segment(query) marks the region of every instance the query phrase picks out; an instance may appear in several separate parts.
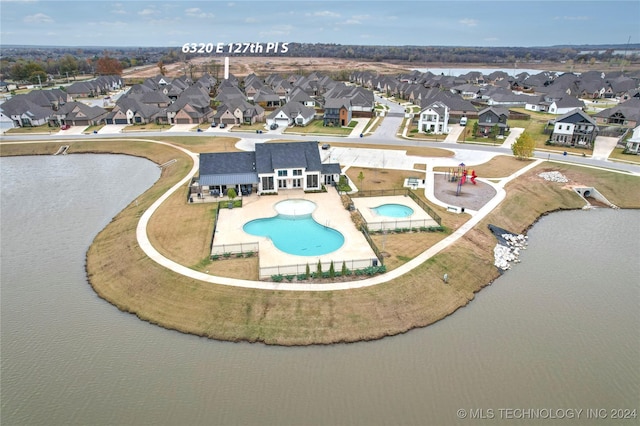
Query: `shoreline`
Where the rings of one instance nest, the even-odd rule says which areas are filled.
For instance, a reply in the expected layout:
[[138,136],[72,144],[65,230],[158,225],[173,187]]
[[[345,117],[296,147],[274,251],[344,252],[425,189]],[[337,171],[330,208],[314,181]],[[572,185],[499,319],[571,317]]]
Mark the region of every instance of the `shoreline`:
[[[292,346],[321,345],[376,340],[433,324],[451,315],[474,299],[476,293],[502,275],[493,264],[493,244],[486,244],[489,234],[487,223],[499,223],[502,228],[525,234],[542,217],[555,211],[579,209],[583,206],[578,202],[571,206],[562,205],[562,196],[555,204],[555,208],[541,209],[534,215],[514,220],[508,215],[511,190],[507,190],[507,199],[460,240],[414,270],[390,282],[364,289],[331,291],[326,294],[245,289],[202,283],[168,272],[145,256],[134,240],[137,215],[155,201],[165,188],[172,186],[183,176],[176,168],[172,173],[163,174],[153,186],[139,196],[140,206],[129,205],[96,235],[86,254],[85,267],[88,281],[98,296],[125,312],[132,313],[140,319],[167,329],[219,340],[239,342],[260,342],[271,345]],[[101,144],[104,149],[80,150],[72,153],[106,153],[132,155],[145,158],[157,164],[161,157],[156,158],[139,147],[140,142],[118,152],[109,149],[109,144]],[[135,259],[123,269],[109,271],[100,264],[122,250]],[[443,288],[442,273],[461,260],[474,269],[457,271],[448,284]],[[211,308],[224,306],[222,317],[212,314]],[[616,200],[622,208],[639,208],[640,204],[629,204]],[[174,158],[177,154],[175,148],[164,147],[158,151],[169,151]],[[194,299],[199,297],[209,299],[206,304]],[[369,312],[372,308],[384,310],[380,313]],[[188,308],[194,310],[190,315],[183,312]],[[351,307],[354,301],[362,306]],[[289,309],[293,304],[299,309]],[[188,169],[187,163],[180,170]],[[179,314],[174,309],[177,303]]]

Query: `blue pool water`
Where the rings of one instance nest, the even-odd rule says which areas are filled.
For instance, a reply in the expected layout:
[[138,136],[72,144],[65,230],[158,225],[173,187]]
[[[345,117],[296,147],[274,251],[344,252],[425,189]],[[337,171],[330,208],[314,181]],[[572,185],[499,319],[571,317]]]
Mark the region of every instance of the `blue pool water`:
[[312,212],[317,208],[316,204],[309,200],[303,199],[288,199],[275,203],[274,208],[278,214],[276,217],[257,219],[244,224],[243,230],[252,235],[267,237],[271,239],[276,247],[282,251],[290,254],[304,256],[314,256],[326,254],[335,251],[343,245],[344,241],[343,235],[335,229],[323,226],[315,221],[312,216]]
[[310,214],[295,217],[279,215],[271,218],[263,218],[250,221],[243,226],[243,230],[252,235],[267,237],[271,239],[276,247],[282,251],[290,254],[304,256],[314,256],[326,254],[335,251],[344,244],[344,236],[335,229],[323,226],[315,221]]
[[410,216],[414,213],[413,209],[407,206],[399,204],[386,204],[370,209],[378,215],[397,218],[401,218]]

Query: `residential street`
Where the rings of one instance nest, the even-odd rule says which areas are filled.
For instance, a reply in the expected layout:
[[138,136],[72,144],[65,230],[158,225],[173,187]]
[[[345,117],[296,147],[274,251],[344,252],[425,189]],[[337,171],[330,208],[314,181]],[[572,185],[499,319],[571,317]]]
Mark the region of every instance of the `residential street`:
[[[451,167],[463,162],[468,165],[483,164],[496,155],[511,155],[510,145],[520,133],[521,129],[514,129],[501,145],[494,146],[456,143],[457,135],[463,128],[454,125],[450,137],[442,142],[428,142],[405,139],[397,136],[404,114],[404,107],[389,102],[390,113],[373,134],[364,138],[286,136],[293,140],[315,140],[328,143],[368,143],[373,149],[334,147],[322,154],[325,160],[340,162],[345,170],[351,166],[411,170],[416,162],[427,162],[425,195],[431,202],[451,207],[435,197],[433,168],[441,166]],[[199,156],[181,147],[175,147],[191,156],[195,164],[189,174],[160,198],[143,215],[137,227],[138,242],[146,254],[162,265],[174,271],[196,279],[218,284],[274,290],[325,291],[364,287],[392,280],[422,263],[461,237],[499,204],[506,195],[504,188],[506,184],[544,160],[578,164],[640,175],[640,166],[606,160],[608,150],[615,144],[601,144],[593,157],[565,156],[559,153],[536,152],[535,156],[538,160],[530,163],[522,169],[498,182],[485,182],[494,188],[495,196],[479,210],[466,210],[472,217],[451,235],[401,267],[387,273],[360,281],[325,284],[321,287],[312,285],[280,283],[241,280],[215,276],[198,272],[178,264],[160,254],[152,245],[147,234],[147,224],[152,214],[166,199],[199,172]],[[53,135],[24,136],[2,135],[2,143],[28,143],[36,138],[43,143],[52,141],[89,140],[98,136],[93,134],[80,136],[67,132]],[[451,150],[456,154],[452,157],[433,157],[427,158],[407,156],[402,147],[425,146]],[[242,132],[231,135],[242,138],[236,147],[246,150],[252,150],[255,144],[272,139],[274,135],[252,133],[250,137],[243,138]],[[135,138],[143,134],[121,134],[119,126],[106,126],[99,132],[99,138]],[[176,136],[196,136],[202,135],[179,128],[170,133]],[[376,150],[375,145],[397,145],[398,151]],[[167,132],[145,132],[144,136],[164,136]],[[206,134],[229,134],[216,129],[207,129]]]

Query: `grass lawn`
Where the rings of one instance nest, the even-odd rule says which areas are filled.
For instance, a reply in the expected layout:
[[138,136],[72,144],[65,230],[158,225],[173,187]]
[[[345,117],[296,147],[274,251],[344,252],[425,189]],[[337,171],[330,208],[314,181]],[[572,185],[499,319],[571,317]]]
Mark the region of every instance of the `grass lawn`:
[[306,126],[298,126],[287,128],[283,133],[306,134],[310,135],[315,134],[328,135],[345,136],[349,135],[353,129],[349,127],[341,127],[323,126],[323,122],[320,120],[314,120]]
[[29,126],[25,127],[16,127],[9,129],[4,133],[8,134],[50,134],[59,132],[61,130],[57,127],[52,127],[47,124],[43,125],[30,127]]
[[193,152],[200,153],[227,152],[236,152],[240,150],[235,147],[236,143],[241,139],[235,137],[219,136],[200,136],[196,137],[190,136],[166,136],[154,138],[144,137],[139,139],[158,140],[171,143],[187,149]]
[[[508,196],[494,211],[456,243],[417,268],[387,283],[361,289],[323,292],[305,292],[268,291],[230,287],[200,282],[171,272],[147,258],[137,244],[135,230],[142,212],[191,168],[191,159],[170,147],[127,140],[92,142],[69,142],[72,152],[117,152],[146,157],[159,164],[175,158],[178,162],[166,169],[154,185],[115,217],[96,237],[87,254],[86,268],[90,283],[98,295],[124,311],[135,314],[138,318],[163,327],[215,339],[234,341],[259,341],[271,344],[294,345],[346,342],[375,339],[432,324],[471,302],[477,292],[500,275],[493,265],[493,248],[497,242],[486,226],[490,223],[518,233],[526,230],[541,215],[553,210],[582,207],[583,201],[564,185],[545,181],[536,175],[544,170],[557,170],[575,182],[597,187],[610,201],[622,207],[640,208],[640,178],[629,175],[546,162],[507,185]],[[7,144],[0,145],[2,156],[30,152],[51,153],[59,144],[44,143],[27,145]],[[435,209],[446,225],[455,228],[455,220],[465,221],[464,215],[447,214]],[[204,249],[195,247],[187,257],[192,266],[208,268],[196,261]],[[226,265],[234,259],[214,262],[214,268],[241,269],[246,266]],[[200,220],[211,220],[211,211],[194,211],[194,217],[200,215]],[[402,262],[416,254],[405,248],[397,261]],[[169,204],[162,214],[177,217]],[[384,245],[390,249],[397,243],[388,238]],[[448,285],[442,282],[443,273],[450,275]],[[173,227],[192,226],[177,222]]]
[[[442,141],[446,138],[447,134],[428,134],[419,132],[417,124],[412,121],[408,126],[406,136],[413,139],[429,141],[435,142]],[[407,123],[404,120],[402,129],[404,129],[404,125]],[[408,120],[413,120],[409,118]]]
[[640,164],[640,155],[634,154],[625,154],[623,153],[624,149],[622,148],[615,148],[614,150],[609,157],[609,159],[616,160],[620,160],[637,164]]
[[446,149],[427,147],[401,146],[393,145],[378,145],[358,144],[334,142],[330,145],[334,147],[357,148],[384,150],[400,150],[405,151],[407,155],[411,156],[430,157],[453,157],[455,153]]
[[262,130],[266,132],[265,128],[266,124],[262,122],[262,123],[247,124],[235,125],[229,130],[232,132],[247,132],[251,131]]
[[172,125],[167,124],[148,123],[144,124],[135,124],[129,125],[123,128],[122,132],[128,132],[149,131],[159,131],[166,130],[172,127]]
[[104,124],[100,124],[98,125],[93,125],[88,127],[83,130],[83,133],[87,134],[89,133],[93,133],[94,131],[98,131],[104,127],[106,125]]
[[[519,160],[511,156],[500,155],[496,156],[486,163],[472,167],[480,178],[492,179],[503,178],[508,176],[520,169],[526,166],[529,162],[527,161]],[[440,172],[445,172],[449,171],[449,168],[445,167],[435,167],[433,171]]]

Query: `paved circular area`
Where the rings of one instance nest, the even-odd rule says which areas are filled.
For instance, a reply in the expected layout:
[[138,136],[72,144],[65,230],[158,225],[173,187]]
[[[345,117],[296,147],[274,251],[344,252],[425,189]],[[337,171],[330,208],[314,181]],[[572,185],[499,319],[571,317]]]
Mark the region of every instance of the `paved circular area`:
[[434,194],[436,198],[444,203],[476,211],[481,209],[485,205],[496,195],[496,190],[490,184],[477,180],[475,185],[470,182],[463,184],[459,195],[456,195],[458,182],[450,182],[446,180],[446,175],[442,174],[435,174],[434,181]]

